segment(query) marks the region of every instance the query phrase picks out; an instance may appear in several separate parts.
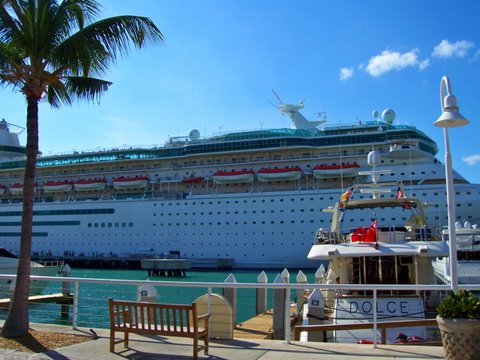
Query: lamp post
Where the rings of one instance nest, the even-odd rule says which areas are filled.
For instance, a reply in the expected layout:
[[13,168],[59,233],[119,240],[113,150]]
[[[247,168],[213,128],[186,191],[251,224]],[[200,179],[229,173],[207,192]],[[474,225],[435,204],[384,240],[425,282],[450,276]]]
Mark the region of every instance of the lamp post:
[[445,171],[446,181],[447,203],[448,222],[449,242],[450,283],[452,291],[456,291],[458,287],[457,264],[457,252],[455,226],[455,200],[453,182],[453,175],[452,162],[449,143],[448,128],[463,126],[469,124],[469,121],[459,113],[456,97],[452,93],[452,88],[448,77],[444,76],[441,80],[440,91],[440,95],[442,114],[434,124],[436,126],[444,129],[445,153]]

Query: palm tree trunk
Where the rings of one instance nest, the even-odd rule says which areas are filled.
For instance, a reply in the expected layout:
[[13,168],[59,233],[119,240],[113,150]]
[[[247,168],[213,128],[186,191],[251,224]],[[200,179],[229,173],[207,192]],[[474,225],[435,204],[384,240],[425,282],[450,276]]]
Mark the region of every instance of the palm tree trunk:
[[38,99],[33,96],[27,96],[27,129],[26,162],[23,186],[23,205],[21,235],[20,252],[15,289],[8,316],[5,322],[0,335],[9,338],[20,336],[28,333],[29,329],[28,301],[30,282],[30,269],[32,238],[33,208],[35,177],[35,168],[38,151]]

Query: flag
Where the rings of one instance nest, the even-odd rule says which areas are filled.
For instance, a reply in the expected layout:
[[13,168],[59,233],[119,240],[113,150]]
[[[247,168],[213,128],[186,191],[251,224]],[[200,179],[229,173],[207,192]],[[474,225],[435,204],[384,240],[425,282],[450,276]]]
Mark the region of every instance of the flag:
[[405,210],[411,209],[411,207],[402,189],[398,185],[397,191],[395,197],[397,200],[400,199],[404,199],[406,200],[404,204],[402,205],[403,209],[407,209]]
[[377,220],[376,217],[370,226],[367,230],[364,242],[376,242],[377,240]]
[[353,192],[354,188],[354,186],[353,186],[350,188],[344,193],[340,196],[339,201],[339,210],[344,210]]
[[406,198],[406,197],[404,193],[400,187],[401,186],[398,186],[395,197],[397,199]]

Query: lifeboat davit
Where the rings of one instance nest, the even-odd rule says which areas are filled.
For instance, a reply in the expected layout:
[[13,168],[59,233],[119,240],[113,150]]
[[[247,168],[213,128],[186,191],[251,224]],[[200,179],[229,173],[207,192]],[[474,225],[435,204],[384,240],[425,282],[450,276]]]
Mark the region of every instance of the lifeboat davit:
[[259,181],[277,181],[294,180],[298,180],[301,176],[302,171],[300,167],[296,166],[295,167],[275,168],[265,168],[258,171],[257,175]]
[[334,178],[342,176],[345,177],[354,177],[358,175],[359,170],[360,166],[356,163],[350,164],[320,165],[313,168],[313,176],[320,178]]
[[203,182],[204,178],[205,177],[189,177],[191,178],[186,178],[182,179],[182,182],[185,184],[197,184]]
[[255,172],[252,170],[241,170],[237,171],[234,170],[230,171],[218,171],[213,174],[213,179],[215,183],[243,183],[252,182],[254,178]]
[[149,178],[145,176],[139,176],[137,177],[122,177],[116,178],[113,180],[113,184],[115,189],[131,189],[144,188],[148,184]]
[[98,179],[94,180],[86,179],[81,179],[83,180],[78,180],[73,183],[75,190],[80,191],[97,191],[105,189],[106,181],[105,179]]
[[72,183],[67,181],[61,181],[57,182],[51,181],[43,184],[43,190],[48,193],[59,192],[69,192],[72,188]]

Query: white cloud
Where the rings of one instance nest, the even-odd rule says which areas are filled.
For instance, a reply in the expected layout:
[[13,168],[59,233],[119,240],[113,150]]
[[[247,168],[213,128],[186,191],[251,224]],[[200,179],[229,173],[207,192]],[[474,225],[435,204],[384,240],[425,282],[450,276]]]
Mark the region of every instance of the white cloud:
[[476,51],[472,59],[470,59],[470,62],[474,62],[480,60],[480,49]]
[[419,69],[422,71],[423,70],[430,65],[430,60],[428,59],[424,59],[426,60],[421,61],[419,65]]
[[346,80],[352,77],[353,75],[353,70],[350,66],[349,68],[341,68],[340,71],[340,80]]
[[380,55],[377,55],[371,58],[370,59],[368,64],[366,70],[370,75],[376,77],[393,70],[400,70],[408,66],[416,66],[418,63],[418,49],[412,49],[411,51],[404,53],[394,52],[387,50],[383,51]]
[[470,41],[464,40],[458,41],[454,43],[451,43],[447,40],[442,40],[439,45],[435,46],[431,56],[441,58],[459,57],[461,58],[466,56],[468,49],[474,47],[474,43]]
[[475,165],[478,163],[480,163],[480,154],[473,154],[475,155],[465,156],[467,157],[462,157],[462,161],[466,163],[471,166]]

